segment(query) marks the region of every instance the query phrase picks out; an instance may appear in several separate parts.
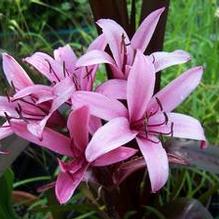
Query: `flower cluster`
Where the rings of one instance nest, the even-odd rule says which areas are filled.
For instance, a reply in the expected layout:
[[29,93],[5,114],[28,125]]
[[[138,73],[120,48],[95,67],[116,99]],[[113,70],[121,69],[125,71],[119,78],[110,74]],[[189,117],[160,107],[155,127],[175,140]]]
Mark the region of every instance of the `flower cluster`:
[[[169,169],[168,155],[162,144],[162,136],[200,140],[202,148],[207,144],[202,127],[198,120],[186,115],[171,112],[196,88],[201,79],[203,71],[202,67],[195,67],[185,72],[161,90],[154,94],[155,79],[157,72],[171,66],[184,63],[190,60],[190,55],[182,50],[178,50],[171,52],[158,52],[148,55],[143,55],[152,36],[164,8],[161,8],[153,12],[145,19],[131,39],[120,25],[109,19],[102,19],[97,22],[103,33],[93,41],[85,54],[78,59],[69,45],[64,46],[54,50],[53,57],[41,52],[37,52],[23,60],[49,80],[49,85],[35,84],[18,63],[9,54],[3,53],[3,69],[12,91],[5,96],[0,96],[0,115],[5,118],[5,122],[0,129],[0,139],[7,137],[13,133],[38,145],[49,149],[59,154],[67,156],[67,162],[59,161],[60,171],[58,175],[55,187],[56,195],[60,203],[66,203],[71,197],[77,187],[85,178],[89,180],[90,172],[93,167],[105,166],[114,164],[118,165],[137,157],[143,157],[150,179],[152,192],[158,191],[167,182]],[[95,75],[99,65],[105,63],[112,72],[113,77],[94,89]],[[67,118],[62,113],[60,109],[64,104],[68,110]],[[104,51],[108,45],[112,56]],[[122,181],[114,180],[115,184]]]

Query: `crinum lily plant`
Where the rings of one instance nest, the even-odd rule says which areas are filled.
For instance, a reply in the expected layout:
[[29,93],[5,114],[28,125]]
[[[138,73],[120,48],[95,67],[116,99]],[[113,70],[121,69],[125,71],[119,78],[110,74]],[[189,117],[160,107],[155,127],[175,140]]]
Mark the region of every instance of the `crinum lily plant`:
[[[144,157],[143,163],[148,172],[152,192],[157,192],[164,186],[168,179],[169,171],[169,161],[183,162],[180,158],[174,157],[167,153],[166,149],[163,145],[163,139],[176,137],[181,138],[199,140],[202,148],[206,146],[206,140],[203,129],[199,121],[192,117],[178,113],[171,112],[199,85],[204,70],[200,66],[189,69],[158,92],[154,94],[154,90],[157,72],[173,65],[185,63],[190,60],[190,56],[187,52],[180,50],[169,52],[158,52],[148,55],[143,55],[152,36],[160,17],[165,9],[161,8],[153,12],[145,19],[131,39],[128,36],[122,27],[114,21],[109,19],[102,19],[96,22],[102,30],[102,34],[93,41],[85,54],[78,58],[69,45],[58,48],[54,52],[54,57],[42,52],[37,52],[23,60],[27,64],[48,79],[48,85],[35,84],[20,65],[8,53],[3,53],[3,69],[12,91],[5,96],[0,96],[0,115],[6,119],[0,130],[0,139],[5,138],[13,133],[31,142],[67,157],[67,161],[58,160],[60,168],[55,186],[56,197],[61,204],[66,203],[71,197],[80,183],[84,181],[100,183],[93,173],[93,168],[106,167],[115,165],[116,169],[125,164],[129,165],[128,171],[132,172],[136,167],[132,161]],[[99,65],[104,63],[111,69],[113,78],[94,88],[95,75]],[[130,173],[124,172],[119,178],[112,172],[112,186],[118,186]],[[60,109],[64,104],[68,110],[68,115],[63,115]],[[112,56],[104,51],[108,44]]]

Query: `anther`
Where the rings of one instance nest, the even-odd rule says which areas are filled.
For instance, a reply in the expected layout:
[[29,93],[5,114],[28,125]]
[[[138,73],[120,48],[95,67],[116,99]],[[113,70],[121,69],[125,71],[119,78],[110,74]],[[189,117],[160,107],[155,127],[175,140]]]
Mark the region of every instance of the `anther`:
[[11,119],[9,115],[8,116],[7,112],[4,112],[5,117],[8,123],[10,124],[10,119]]
[[65,78],[66,76],[66,72],[69,77],[70,75],[66,67],[65,61],[63,61],[63,74]]
[[60,83],[60,80],[56,73],[52,67],[52,66],[48,59],[46,59],[44,60],[48,63],[49,67],[49,71],[51,75],[52,73]]
[[82,78],[84,79],[90,76],[91,75],[92,69],[90,71],[86,65],[85,69],[86,71],[86,75]]
[[153,65],[155,62],[155,58],[153,54],[151,55],[153,59],[152,61]]

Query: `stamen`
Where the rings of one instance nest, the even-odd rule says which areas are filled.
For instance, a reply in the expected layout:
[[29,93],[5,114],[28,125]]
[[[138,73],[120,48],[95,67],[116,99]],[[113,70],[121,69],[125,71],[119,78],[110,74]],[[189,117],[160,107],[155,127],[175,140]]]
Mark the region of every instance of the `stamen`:
[[148,117],[149,118],[155,115],[156,114],[158,114],[156,113],[160,110],[158,108],[156,111],[152,112],[151,111]]
[[51,75],[52,73],[60,83],[60,80],[56,73],[52,67],[52,66],[48,59],[46,59],[44,60],[48,63],[49,67],[49,71]]
[[13,90],[14,93],[20,89],[18,89],[16,88],[13,81],[11,81],[11,86]]
[[159,106],[161,111],[163,111],[163,108],[160,100],[156,97],[155,98]]
[[154,64],[156,59],[155,58],[153,54],[151,55],[153,59],[152,62]]
[[124,51],[123,59],[122,72],[125,73],[125,68],[127,61],[127,50],[125,42],[125,36],[123,32],[122,36],[121,45],[121,53],[123,53]]
[[174,130],[173,127],[174,129],[174,124],[175,123],[171,122],[171,138],[173,138],[173,134]]
[[166,112],[162,112],[164,116],[164,121],[160,123],[156,124],[149,124],[148,127],[155,127],[165,125],[167,125],[168,121],[169,120],[167,115]]
[[163,112],[164,118],[165,116],[165,122],[166,120],[165,124],[167,125],[169,120],[166,112]]
[[28,120],[24,117],[22,113],[22,109],[19,103],[17,104],[18,106],[19,107],[15,107],[15,109],[19,116],[19,118],[13,118],[16,119],[21,119],[25,121],[27,124],[28,122]]
[[28,104],[37,108],[47,115],[49,113],[47,111],[40,106],[35,104],[23,99],[20,99],[20,101],[21,101]]
[[160,135],[164,135],[169,136],[170,134],[172,138],[173,136],[173,122],[171,122],[171,124],[170,131],[165,133],[166,132],[160,132],[153,130],[149,130],[148,133],[156,134]]
[[125,45],[125,37],[124,33],[122,33],[121,40],[120,49],[122,53]]
[[87,65],[85,68],[86,72],[86,75],[82,78],[84,79],[90,76],[91,76],[92,68],[89,72]]
[[72,79],[74,84],[76,88],[76,90],[81,90],[81,87],[77,77],[74,73],[73,75],[73,78]]
[[147,115],[145,115],[144,124],[145,137],[148,138],[147,124]]
[[7,112],[4,112],[5,117],[7,121],[9,124],[10,126],[10,119],[11,119],[9,115],[8,116]]
[[63,74],[65,78],[66,76],[66,72],[69,77],[70,75],[66,67],[65,61],[63,61]]
[[134,49],[133,59],[132,62],[132,66],[133,64],[137,53],[137,49]]
[[156,144],[160,143],[160,140],[156,141],[153,140],[149,138],[147,138],[147,141],[149,141]]
[[63,60],[63,71],[64,79],[66,76],[66,71],[65,62]]

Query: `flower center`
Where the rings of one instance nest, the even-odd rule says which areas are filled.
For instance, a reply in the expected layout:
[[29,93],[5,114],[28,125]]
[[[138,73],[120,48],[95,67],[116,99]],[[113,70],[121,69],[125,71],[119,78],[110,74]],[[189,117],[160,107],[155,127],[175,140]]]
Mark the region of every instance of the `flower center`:
[[[145,138],[149,141],[153,142],[154,143],[158,143],[161,141],[155,141],[150,138],[150,136],[155,135],[156,135],[162,138],[164,136],[173,136],[173,126],[174,126],[173,122],[169,122],[169,119],[167,114],[163,109],[162,105],[159,99],[157,97],[156,100],[158,104],[158,109],[153,112],[147,112],[145,113],[143,118],[131,124],[131,129],[137,130],[141,136],[141,137]],[[154,123],[150,122],[150,119],[156,115],[159,113],[159,118],[160,116],[164,117],[157,123]],[[161,131],[160,127],[162,127],[164,131]]]

